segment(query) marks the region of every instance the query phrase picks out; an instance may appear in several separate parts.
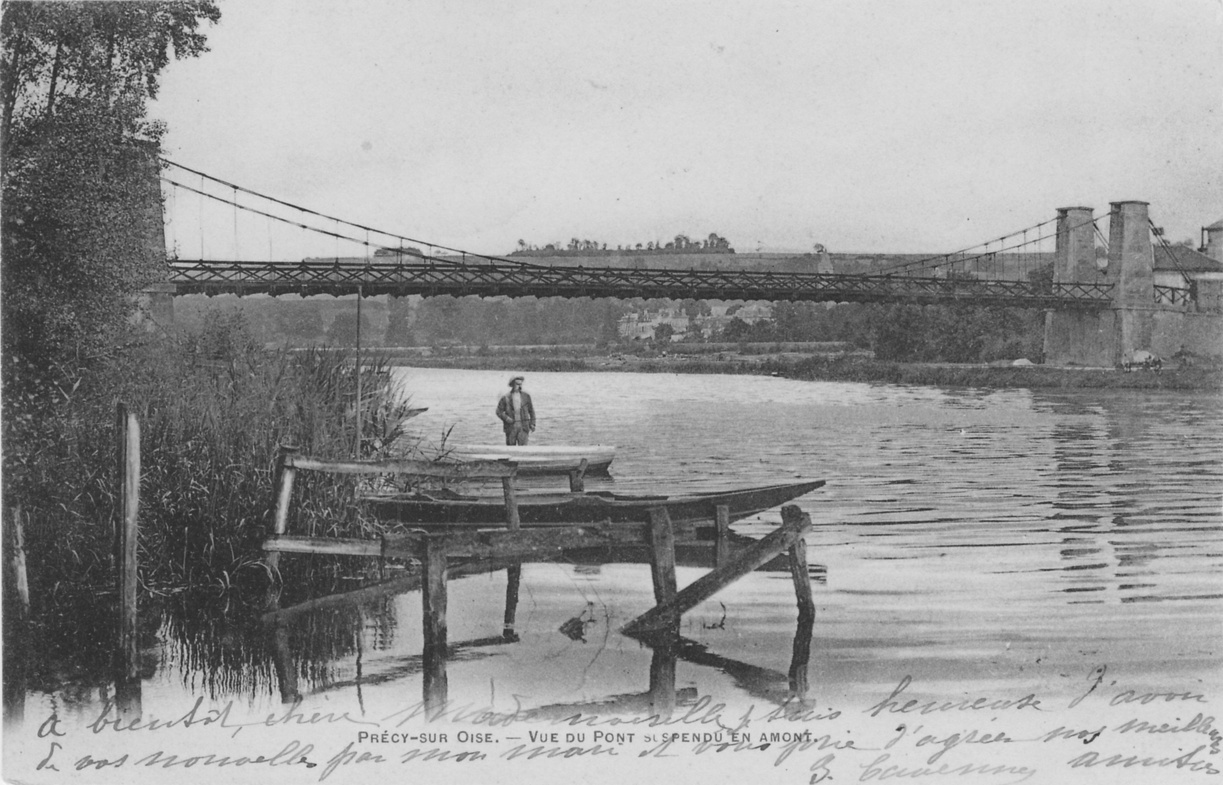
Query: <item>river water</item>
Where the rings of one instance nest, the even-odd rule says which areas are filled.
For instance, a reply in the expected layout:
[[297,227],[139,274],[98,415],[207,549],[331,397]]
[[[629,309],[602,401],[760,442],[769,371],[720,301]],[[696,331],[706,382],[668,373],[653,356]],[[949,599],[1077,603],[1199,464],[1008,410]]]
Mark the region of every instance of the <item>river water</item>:
[[[525,379],[540,421],[532,444],[610,444],[619,448],[608,479],[588,478],[588,490],[678,492],[823,478],[827,485],[795,501],[815,524],[807,543],[817,613],[808,657],[798,655],[795,598],[788,572],[754,572],[683,616],[685,650],[673,666],[681,703],[703,695],[752,712],[797,701],[815,711],[865,711],[910,679],[905,697],[1037,696],[1063,707],[1087,691],[1076,711],[1115,711],[1104,695],[1184,692],[1205,697],[1167,709],[1184,721],[1219,694],[1223,625],[1223,396],[1211,393],[954,389],[805,381],[753,376],[534,372]],[[506,571],[456,578],[449,586],[449,701],[501,712],[612,711],[647,704],[655,652],[617,629],[653,604],[649,564],[577,564],[562,561],[523,565],[515,642],[500,642]],[[277,711],[285,695],[285,667],[304,701],[369,718],[383,718],[422,698],[420,593],[408,593],[292,618],[262,640],[258,625],[214,633],[247,653],[235,658],[199,655],[181,621],[165,623],[146,653],[143,711],[164,718],[197,695],[256,713]],[[502,435],[493,411],[508,372],[403,368],[395,372],[414,405],[429,409],[412,422],[416,436],[431,442],[498,442]],[[42,718],[49,709],[89,719],[109,694],[66,690],[29,694],[25,715]],[[739,533],[760,537],[781,521],[777,509],[735,525]],[[1072,718],[1084,727],[1114,720],[1089,713]],[[697,567],[679,567],[680,587],[702,574]],[[796,666],[809,685],[796,694]],[[858,777],[864,763],[836,778]]]
[[[770,377],[610,373],[532,373],[526,381],[540,419],[532,444],[615,444],[619,450],[612,468],[614,490],[699,490],[815,477],[828,485],[796,501],[814,522],[808,561],[827,570],[816,587],[817,625],[809,677],[827,695],[891,681],[898,666],[922,681],[983,679],[1012,672],[1057,683],[1065,673],[1079,677],[1103,661],[1139,680],[1158,681],[1170,670],[1216,675],[1223,630],[1223,399],[1216,395],[959,389],[801,381]],[[726,591],[726,628],[704,629],[721,620],[721,607],[713,601],[692,613],[685,633],[730,656],[785,673],[796,612],[782,576],[759,573]],[[440,436],[447,427],[454,442],[495,442],[501,433],[493,411],[509,373],[403,368],[402,381],[417,404],[430,406],[417,425],[427,435]],[[549,564],[531,572],[553,592],[570,591],[578,611],[585,600],[604,605],[611,590],[621,599],[607,610],[623,621],[649,602],[648,569],[623,586],[615,569],[596,576]],[[777,510],[735,528],[758,535],[781,521]],[[588,679],[557,689],[592,690]]]

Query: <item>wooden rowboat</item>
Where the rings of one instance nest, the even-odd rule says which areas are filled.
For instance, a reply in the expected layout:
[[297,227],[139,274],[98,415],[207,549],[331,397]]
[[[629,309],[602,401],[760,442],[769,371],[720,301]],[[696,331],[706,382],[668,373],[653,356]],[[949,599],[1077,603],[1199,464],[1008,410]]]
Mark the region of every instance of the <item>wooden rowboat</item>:
[[[574,525],[607,521],[614,523],[644,522],[649,520],[649,509],[662,507],[666,509],[672,521],[678,523],[714,520],[717,506],[726,506],[732,522],[781,505],[824,485],[824,480],[792,483],[703,493],[648,496],[622,495],[605,492],[575,493],[522,493],[517,496],[518,513],[523,527]],[[505,503],[502,497],[485,497],[438,492],[403,495],[379,494],[363,496],[362,501],[373,514],[382,520],[421,526],[505,526]]]
[[516,446],[489,444],[453,445],[447,451],[449,458],[462,461],[510,460],[516,462],[520,475],[543,474],[561,474],[577,470],[582,459],[588,460],[586,474],[599,474],[606,473],[616,454],[616,447],[608,445]]

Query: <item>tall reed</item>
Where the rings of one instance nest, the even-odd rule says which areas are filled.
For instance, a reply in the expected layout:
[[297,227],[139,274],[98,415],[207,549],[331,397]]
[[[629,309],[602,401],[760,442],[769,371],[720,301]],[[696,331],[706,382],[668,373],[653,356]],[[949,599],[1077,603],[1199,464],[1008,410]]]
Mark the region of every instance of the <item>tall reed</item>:
[[[197,333],[146,343],[80,373],[69,394],[63,389],[68,379],[49,383],[65,394],[23,419],[6,416],[5,509],[22,508],[33,579],[40,587],[40,601],[54,603],[56,594],[72,588],[109,586],[111,521],[115,504],[114,401],[123,399],[141,420],[143,465],[140,522],[141,583],[146,590],[168,594],[195,587],[222,590],[245,578],[261,578],[264,573],[259,545],[268,532],[273,497],[272,478],[278,445],[291,444],[311,455],[349,458],[357,453],[356,376],[352,355],[341,351],[315,350],[300,352],[264,349],[253,341],[239,318],[216,316]],[[391,449],[412,451],[414,442],[403,438],[410,402],[395,388],[386,362],[365,360],[362,375],[362,458]],[[308,475],[300,477],[295,507],[301,532],[355,535],[371,527],[353,503],[354,484]]]

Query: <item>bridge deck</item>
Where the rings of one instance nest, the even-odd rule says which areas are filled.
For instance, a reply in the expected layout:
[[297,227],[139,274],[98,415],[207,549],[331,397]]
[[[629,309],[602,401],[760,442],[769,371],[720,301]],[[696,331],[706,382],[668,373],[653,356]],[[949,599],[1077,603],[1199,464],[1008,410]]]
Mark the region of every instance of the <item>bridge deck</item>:
[[169,264],[175,294],[301,295],[334,294],[445,295],[697,299],[834,302],[900,302],[935,304],[952,302],[1063,309],[1097,309],[1109,307],[1111,285],[1095,283],[1058,283],[1041,285],[1025,281],[754,271],[525,266],[508,263],[451,264],[433,261],[407,262],[332,263],[323,261],[265,262],[179,260]]

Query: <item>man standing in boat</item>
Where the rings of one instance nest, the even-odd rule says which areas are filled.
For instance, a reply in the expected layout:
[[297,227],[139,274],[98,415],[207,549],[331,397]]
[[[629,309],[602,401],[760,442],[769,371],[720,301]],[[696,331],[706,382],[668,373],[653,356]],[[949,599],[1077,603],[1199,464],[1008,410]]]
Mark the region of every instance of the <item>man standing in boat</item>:
[[522,390],[524,376],[513,376],[509,382],[510,390],[501,397],[497,405],[496,414],[503,424],[507,446],[524,446],[528,444],[529,435],[536,427],[535,415],[530,395]]

